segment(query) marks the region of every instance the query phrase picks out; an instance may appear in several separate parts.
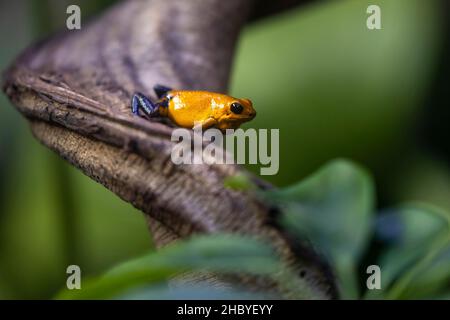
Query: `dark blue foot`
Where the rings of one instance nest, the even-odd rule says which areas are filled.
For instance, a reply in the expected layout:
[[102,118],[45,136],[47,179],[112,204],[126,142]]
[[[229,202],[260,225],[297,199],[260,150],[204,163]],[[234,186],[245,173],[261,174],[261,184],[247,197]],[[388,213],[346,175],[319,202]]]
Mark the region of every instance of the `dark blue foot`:
[[158,99],[160,99],[164,96],[170,91],[172,91],[172,88],[167,87],[162,85],[155,85],[153,88],[156,95],[157,95]]
[[155,104],[151,102],[151,100],[144,95],[140,93],[135,93],[132,98],[131,108],[134,115],[139,115],[139,110],[142,109],[146,115],[151,116],[157,113],[157,108]]

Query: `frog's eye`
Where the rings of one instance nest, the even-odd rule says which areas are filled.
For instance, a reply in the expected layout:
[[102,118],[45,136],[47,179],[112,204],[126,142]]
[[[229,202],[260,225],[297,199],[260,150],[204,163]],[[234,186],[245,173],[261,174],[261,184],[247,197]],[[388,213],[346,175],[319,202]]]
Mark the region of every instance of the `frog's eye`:
[[236,102],[235,102],[231,104],[231,108],[230,108],[233,113],[237,114],[241,114],[243,110],[244,109],[242,105]]

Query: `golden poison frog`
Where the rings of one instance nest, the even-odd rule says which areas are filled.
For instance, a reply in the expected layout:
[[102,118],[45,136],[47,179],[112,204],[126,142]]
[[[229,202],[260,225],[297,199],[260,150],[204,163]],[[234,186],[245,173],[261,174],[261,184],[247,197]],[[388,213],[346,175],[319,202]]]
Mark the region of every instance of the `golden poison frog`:
[[236,129],[243,123],[251,120],[255,117],[256,113],[249,99],[239,99],[223,94],[204,91],[195,91],[173,90],[165,86],[157,85],[154,90],[159,100],[154,102],[144,95],[140,93],[135,93],[132,98],[132,113],[138,115],[141,108],[146,116],[152,117],[156,116],[167,117],[178,126],[186,128],[192,128],[196,125],[201,125],[203,129],[214,127],[221,130],[230,129]]

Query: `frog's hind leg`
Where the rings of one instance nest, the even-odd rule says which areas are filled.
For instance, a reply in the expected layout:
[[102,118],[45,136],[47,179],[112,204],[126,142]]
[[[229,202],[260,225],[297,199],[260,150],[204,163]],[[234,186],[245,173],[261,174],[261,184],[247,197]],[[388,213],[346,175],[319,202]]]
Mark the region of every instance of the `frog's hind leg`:
[[156,104],[155,104],[148,98],[144,95],[140,93],[135,93],[132,98],[131,108],[134,115],[140,115],[139,110],[142,109],[145,115],[149,116],[153,116],[157,114],[158,112],[158,108]]
[[173,90],[174,89],[161,85],[158,84],[154,86],[153,89],[158,98],[159,99],[163,98],[168,92]]

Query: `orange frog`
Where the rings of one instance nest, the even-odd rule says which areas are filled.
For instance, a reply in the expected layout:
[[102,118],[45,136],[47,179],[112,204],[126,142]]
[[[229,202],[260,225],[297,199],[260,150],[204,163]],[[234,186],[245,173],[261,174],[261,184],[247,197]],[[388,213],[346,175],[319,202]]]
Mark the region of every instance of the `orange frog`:
[[135,93],[132,98],[131,106],[133,114],[138,115],[141,108],[145,115],[152,117],[157,116],[167,117],[178,126],[191,129],[197,124],[201,124],[203,129],[214,127],[221,130],[230,129],[236,129],[243,123],[251,120],[255,117],[256,113],[249,99],[239,99],[223,94],[204,91],[192,91],[176,90],[160,85],[155,85],[154,90],[158,98],[157,102],[152,102],[149,98],[140,93]]

